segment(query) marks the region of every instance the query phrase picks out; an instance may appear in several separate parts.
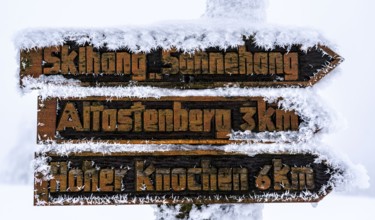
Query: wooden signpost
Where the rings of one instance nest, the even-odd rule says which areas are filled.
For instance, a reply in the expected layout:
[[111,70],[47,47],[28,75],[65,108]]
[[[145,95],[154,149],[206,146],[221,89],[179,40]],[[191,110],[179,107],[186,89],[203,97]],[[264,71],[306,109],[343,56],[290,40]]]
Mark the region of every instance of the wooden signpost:
[[[250,156],[216,151],[174,151],[140,153],[124,152],[107,155],[91,152],[71,153],[66,157],[49,152],[45,155],[36,155],[37,159],[44,158],[48,172],[36,172],[35,177],[35,205],[79,205],[120,204],[187,204],[281,202],[318,202],[330,191],[332,173],[338,172],[324,162],[315,162],[317,156],[309,154],[292,154],[288,152]],[[126,144],[195,144],[218,145],[238,143],[252,143],[250,139],[235,139],[231,134],[241,132],[255,134],[265,132],[298,132],[306,119],[292,110],[283,111],[278,102],[269,103],[262,97],[191,97],[134,98],[87,97],[83,98],[40,98],[38,105],[38,143],[76,144],[86,142]],[[110,51],[105,47],[98,49],[88,45],[79,45],[74,42],[66,42],[61,46],[25,51],[21,51],[21,78],[59,75],[69,79],[78,79],[81,86],[116,85],[126,86],[130,82],[161,87],[192,88],[208,88],[233,84],[245,87],[309,86],[315,83],[341,62],[342,58],[326,47],[320,45],[303,52],[297,44],[288,50],[278,47],[270,51],[256,47],[251,40],[245,39],[243,45],[225,50],[210,48],[190,54],[175,50],[155,50],[148,53],[132,53],[127,50]]]
[[84,98],[57,99],[53,98],[40,100],[38,112],[38,139],[41,144],[53,140],[59,143],[78,143],[87,140],[110,143],[148,144],[226,144],[240,142],[246,140],[236,140],[230,139],[231,133],[239,131],[252,133],[282,131],[298,131],[302,119],[293,111],[281,110],[276,103],[268,103],[261,97],[173,97],[151,98],[125,98],[111,99],[107,97],[88,97]]
[[244,38],[244,44],[224,49],[213,47],[188,53],[174,49],[155,49],[148,53],[133,53],[126,49],[110,50],[106,47],[96,48],[89,44],[80,45],[73,41],[67,41],[63,45],[20,51],[20,72],[21,82],[26,77],[37,78],[41,76],[52,76],[57,75],[69,79],[79,80],[81,86],[125,86],[130,83],[140,85],[150,85],[160,87],[183,88],[203,88],[220,87],[228,85],[234,85],[244,87],[266,87],[297,86],[302,87],[311,86],[327,74],[341,62],[342,58],[326,46],[311,47],[306,51],[302,50],[300,45],[294,45],[289,48],[276,47],[271,50],[267,50],[256,46],[251,38]]
[[[110,97],[90,97],[78,98],[73,93],[70,98],[40,97],[38,104],[38,144],[52,144],[54,149],[67,145],[77,145],[85,142],[98,143],[110,148],[112,144],[134,144],[134,151],[139,145],[156,144],[171,144],[170,151],[162,152],[156,148],[154,152],[113,152],[107,149],[111,154],[88,152],[65,152],[64,156],[55,149],[35,156],[39,167],[35,170],[34,205],[93,205],[116,204],[199,204],[222,203],[295,202],[317,202],[330,192],[334,179],[333,175],[340,172],[321,160],[317,160],[318,155],[306,153],[294,153],[282,150],[269,153],[248,155],[218,151],[220,145],[213,150],[199,150],[183,151],[172,145],[184,144],[219,145],[242,143],[237,148],[246,147],[248,153],[254,140],[245,135],[250,134],[257,138],[257,142],[266,144],[272,142],[266,137],[275,135],[275,142],[287,144],[288,140],[280,137],[287,133],[296,136],[306,131],[305,126],[310,126],[309,119],[295,109],[283,110],[280,99],[273,103],[266,101],[264,97],[235,97],[205,96],[148,98]],[[312,86],[344,60],[324,44],[305,49],[302,45],[275,45],[271,50],[256,45],[254,36],[243,37],[243,42],[236,46],[224,48],[214,46],[203,49],[198,44],[195,51],[184,51],[173,48],[155,48],[147,52],[135,52],[126,48],[108,49],[113,48],[105,44],[95,48],[92,43],[67,34],[62,38],[67,40],[58,45],[39,48],[30,48],[20,51],[20,76],[21,88],[44,89],[43,84],[53,83],[63,86],[74,82],[74,89],[89,86],[104,90],[103,86],[124,86],[135,85],[182,89],[205,89],[228,86],[243,87],[305,87]],[[318,132],[318,126],[313,125],[307,133],[312,134]],[[200,145],[190,149],[204,149]]]
[[168,152],[136,153],[114,153],[104,156],[99,153],[88,153],[72,154],[67,157],[50,154],[46,165],[50,166],[50,173],[37,173],[35,181],[35,205],[89,205],[112,204],[165,204],[188,203],[200,204],[205,203],[247,203],[270,202],[316,202],[320,200],[331,190],[327,187],[334,169],[330,167],[324,162],[315,162],[316,156],[308,154],[260,154],[251,156],[214,151],[172,151]]

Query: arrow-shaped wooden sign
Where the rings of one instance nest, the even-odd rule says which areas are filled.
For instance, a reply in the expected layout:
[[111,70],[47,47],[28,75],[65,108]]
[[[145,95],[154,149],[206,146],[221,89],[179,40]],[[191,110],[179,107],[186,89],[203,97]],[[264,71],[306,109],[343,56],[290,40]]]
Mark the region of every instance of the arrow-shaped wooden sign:
[[[93,205],[116,204],[166,204],[191,203],[195,204],[222,203],[290,202],[316,202],[322,199],[331,189],[331,176],[338,171],[323,162],[316,162],[316,156],[309,154],[260,154],[252,156],[213,151],[176,151],[178,152],[127,153],[114,153],[104,156],[99,153],[89,153],[71,154],[67,157],[49,154],[48,159],[38,158],[46,164],[37,164],[41,167],[35,175],[35,205]],[[47,166],[51,169],[42,170]]]
[[274,49],[266,49],[258,46],[249,38],[244,38],[243,44],[223,49],[216,47],[210,47],[203,50],[198,49],[193,52],[187,53],[183,51],[174,49],[154,49],[147,53],[135,53],[125,48],[114,50],[109,49],[105,46],[96,48],[87,43],[83,45],[73,41],[67,41],[62,45],[26,50],[22,50],[20,54],[20,68],[21,84],[30,77],[37,78],[44,76],[61,76],[66,79],[75,79],[82,86],[125,86],[129,84],[150,85],[158,87],[181,88],[205,88],[220,87],[228,85],[234,85],[242,87],[280,87],[293,86],[304,87],[313,85],[332,70],[341,62],[342,58],[326,46],[320,45],[303,50],[300,45],[293,45],[287,48],[276,45]]

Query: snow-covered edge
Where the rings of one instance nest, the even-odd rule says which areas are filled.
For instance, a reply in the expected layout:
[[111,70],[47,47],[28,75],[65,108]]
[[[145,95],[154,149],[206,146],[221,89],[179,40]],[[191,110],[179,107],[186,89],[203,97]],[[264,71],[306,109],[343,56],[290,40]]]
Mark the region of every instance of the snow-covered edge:
[[306,191],[299,193],[289,193],[279,194],[275,193],[258,195],[254,196],[253,195],[231,196],[214,195],[212,196],[201,196],[193,198],[182,197],[176,196],[171,197],[171,200],[165,197],[159,196],[155,196],[137,197],[132,195],[126,194],[122,194],[111,196],[101,197],[92,195],[88,197],[80,196],[68,196],[66,195],[55,198],[51,198],[51,200],[48,204],[41,200],[37,201],[36,205],[62,205],[66,204],[75,205],[106,205],[137,204],[161,204],[194,203],[207,203],[207,201],[211,201],[213,203],[234,203],[234,202],[241,203],[245,202],[245,200],[252,200],[261,203],[267,203],[283,201],[286,202],[293,202],[296,198],[300,198],[305,202],[313,202],[318,200],[322,195],[324,196],[327,194],[322,194],[312,193],[308,191]]
[[90,29],[86,28],[65,28],[55,29],[51,28],[37,29],[26,29],[21,31],[16,35],[15,40],[16,49],[25,50],[53,46],[63,45],[66,41],[75,41],[81,45],[88,43],[98,48],[106,46],[109,50],[114,50],[126,48],[133,52],[149,52],[153,49],[159,48],[168,49],[174,47],[183,51],[191,52],[197,49],[205,49],[212,46],[219,47],[223,49],[243,44],[243,37],[253,36],[256,45],[267,49],[271,49],[278,46],[287,48],[295,44],[301,45],[303,50],[319,45],[325,45],[335,50],[335,46],[322,36],[318,31],[305,28],[294,28],[285,26],[265,24],[258,25],[242,20],[227,18],[229,19],[209,19],[203,18],[190,21],[161,22],[153,25],[134,26],[130,26],[114,28],[94,28]]
[[[313,201],[322,196],[327,195],[333,188],[333,191],[349,191],[355,188],[367,188],[369,184],[369,180],[364,167],[360,165],[353,164],[347,157],[329,149],[321,143],[300,144],[256,144],[252,145],[242,144],[235,144],[223,146],[208,146],[170,145],[146,145],[136,148],[132,145],[114,145],[110,146],[94,145],[88,145],[86,149],[82,148],[80,150],[71,145],[69,150],[66,145],[52,146],[48,149],[39,149],[40,156],[34,160],[34,167],[35,173],[42,173],[45,181],[53,177],[50,174],[50,167],[48,163],[49,156],[45,153],[54,153],[61,156],[66,156],[72,153],[76,153],[87,152],[90,148],[94,153],[101,152],[103,156],[118,152],[154,152],[156,148],[159,151],[166,151],[177,150],[181,151],[202,150],[215,150],[228,152],[245,154],[249,156],[254,156],[258,154],[312,154],[317,156],[315,163],[325,162],[333,171],[332,175],[327,184],[320,189],[318,193],[312,193],[307,191],[296,194],[288,192],[281,194],[266,194],[258,196],[247,195],[230,197],[213,196],[211,199],[222,199],[233,202],[236,201],[240,203],[245,199],[253,199],[260,202],[273,202],[282,199],[286,201],[292,201],[293,198],[300,197],[305,201]],[[167,204],[167,199],[162,197],[153,197],[139,198],[131,196],[132,199],[128,199],[127,193],[109,197],[102,197],[92,196],[88,197],[78,196],[61,196],[50,201],[50,204],[62,205],[66,202],[72,204],[135,204],[133,203],[147,204],[156,203],[163,204]],[[178,203],[188,202],[192,199],[176,197],[174,199]],[[40,201],[39,205],[47,205]],[[206,198],[200,197],[203,199],[210,199]],[[36,179],[37,182],[41,180]]]
[[[335,124],[332,119],[332,113],[328,112],[324,107],[324,103],[314,93],[312,89],[303,89],[295,88],[291,89],[283,88],[276,89],[266,88],[258,88],[250,89],[246,88],[230,87],[200,90],[188,90],[168,89],[158,88],[147,86],[110,87],[101,87],[101,89],[89,87],[82,87],[70,85],[54,85],[41,83],[39,93],[42,99],[50,97],[67,98],[83,98],[89,96],[98,96],[105,97],[109,102],[119,98],[128,97],[147,98],[152,97],[156,98],[179,95],[179,97],[196,96],[251,97],[263,97],[269,103],[277,102],[281,109],[292,111],[293,109],[299,115],[302,120],[298,131],[259,132],[259,133],[232,131],[230,140],[242,140],[254,142],[274,142],[278,143],[289,142],[295,143],[308,141],[308,140],[322,137],[318,134],[324,134],[331,130],[331,126]],[[85,141],[90,142],[90,140]]]
[[258,154],[312,154],[317,156],[316,162],[326,161],[333,169],[342,170],[342,173],[337,173],[333,177],[335,188],[341,191],[349,190],[352,188],[364,188],[368,187],[368,177],[365,170],[362,165],[355,165],[344,155],[318,141],[311,141],[308,143],[303,143],[287,144],[283,143],[263,144],[233,144],[221,146],[197,145],[159,145],[155,144],[147,145],[119,144],[106,144],[90,143],[69,145],[63,144],[53,144],[38,146],[36,153],[44,156],[36,158],[34,162],[35,173],[39,172],[48,171],[47,157],[46,154],[50,153],[62,156],[68,156],[71,154],[77,154],[85,152],[99,153],[104,156],[122,152],[134,152],[149,153],[157,151],[159,152],[178,151],[206,150],[221,151],[244,154],[250,156],[254,156]]

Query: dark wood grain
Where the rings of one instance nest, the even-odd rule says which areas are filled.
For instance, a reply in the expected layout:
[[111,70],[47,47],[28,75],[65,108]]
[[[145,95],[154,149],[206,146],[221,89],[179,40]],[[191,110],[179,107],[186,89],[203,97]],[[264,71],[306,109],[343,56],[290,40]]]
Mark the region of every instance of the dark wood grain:
[[[102,198],[107,198],[111,205],[116,203],[113,196],[120,195],[127,195],[130,204],[134,198],[135,203],[141,203],[146,198],[156,197],[165,198],[164,202],[171,204],[182,203],[193,203],[197,204],[222,203],[285,202],[317,202],[325,196],[320,190],[327,184],[334,170],[323,162],[315,163],[316,156],[308,154],[262,154],[250,156],[211,151],[207,152],[203,151],[186,153],[187,152],[179,152],[139,153],[116,153],[106,156],[91,153],[71,154],[67,157],[50,154],[49,164],[54,179],[41,181],[35,188],[39,200],[45,201],[47,205],[56,205],[55,199],[59,197],[83,198],[98,197],[97,202]],[[76,203],[68,200],[63,203],[69,206]],[[41,174],[37,174],[36,180],[43,178]],[[161,199],[153,202],[146,202],[161,204]],[[314,193],[315,197],[303,196]]]
[[114,51],[108,49],[105,45],[100,48],[93,48],[90,44],[80,45],[72,41],[66,41],[63,46],[34,49],[20,52],[21,79],[27,76],[33,77],[59,75],[69,79],[75,79],[80,80],[82,86],[125,86],[131,83],[141,85],[150,85],[159,87],[186,88],[193,88],[198,89],[205,88],[220,87],[231,84],[243,87],[264,87],[297,86],[302,87],[311,86],[327,74],[343,60],[340,56],[327,47],[318,45],[302,51],[300,44],[285,48],[277,46],[270,51],[256,46],[252,40],[245,38],[243,45],[222,49],[215,47],[208,48],[203,51],[197,50],[193,53],[185,53],[176,49],[164,50],[160,48],[155,49],[148,53],[133,53],[124,47]]
[[129,143],[188,144],[224,144],[240,142],[245,140],[230,140],[230,134],[234,131],[250,131],[255,133],[281,131],[298,131],[299,125],[302,121],[294,111],[288,111],[280,110],[276,103],[267,103],[260,97],[164,97],[159,99],[153,98],[122,98],[108,101],[107,97],[86,97],[88,98],[56,99],[51,98],[39,103],[38,125],[38,142],[43,143],[54,140],[60,143],[68,141],[81,142],[85,140],[90,140],[98,142]]

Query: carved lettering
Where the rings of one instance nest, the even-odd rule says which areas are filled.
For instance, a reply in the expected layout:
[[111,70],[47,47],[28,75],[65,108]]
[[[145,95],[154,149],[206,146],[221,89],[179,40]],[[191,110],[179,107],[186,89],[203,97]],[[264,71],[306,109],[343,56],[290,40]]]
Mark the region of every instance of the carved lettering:
[[172,189],[175,191],[182,191],[186,190],[187,178],[186,173],[186,169],[182,168],[174,168],[171,173],[172,185]]
[[91,111],[90,102],[83,102],[83,130],[86,131],[90,131],[91,129]]
[[202,169],[200,168],[189,168],[188,171],[187,180],[188,178],[188,189],[192,191],[202,190],[202,185],[199,183],[198,182],[196,177],[201,175],[202,171]]
[[217,138],[221,138],[223,139],[228,138],[228,136],[231,132],[231,110],[216,109],[215,112],[215,117],[216,131],[216,136]]
[[298,115],[293,111],[288,111],[277,109],[276,112],[276,125],[277,131],[293,130],[294,131],[298,130]]
[[[299,79],[299,61],[298,52],[275,52],[271,51],[257,52],[251,51],[251,47],[247,45],[240,45],[236,48],[231,48],[228,51],[215,49],[203,50],[197,50],[191,53],[187,53],[173,48],[166,50],[161,50],[161,55],[156,58],[152,55],[158,52],[144,53],[144,52],[132,53],[127,50],[114,51],[107,48],[95,48],[91,45],[83,46],[79,47],[71,44],[67,44],[62,46],[44,48],[36,53],[40,58],[33,58],[30,55],[35,53],[29,53],[21,52],[21,59],[22,65],[21,72],[25,72],[26,75],[55,74],[99,74],[104,75],[119,74],[132,75],[125,80],[134,81],[163,80],[169,78],[162,75],[174,75],[179,74],[186,75],[209,74],[231,75],[244,74],[249,75],[253,74],[262,75],[277,75],[284,78],[285,81],[294,81]],[[147,69],[149,61],[152,67],[161,64],[159,71],[155,72]],[[36,72],[41,68],[43,71]],[[43,62],[38,63],[41,58]],[[229,76],[227,81],[231,81]]]
[[215,110],[207,109],[205,109],[204,112],[204,123],[203,121],[204,132],[210,132],[211,130],[212,121],[215,115]]
[[225,54],[225,73],[228,74],[238,74],[239,72],[239,61],[238,54],[233,52],[230,52]]
[[133,109],[134,121],[134,131],[137,132],[141,132],[142,130],[142,113],[145,109],[145,106],[140,102],[135,102],[131,107],[132,111]]
[[86,69],[87,73],[101,73],[101,69],[100,54],[99,52],[94,52],[93,47],[91,46],[87,46],[86,49]]
[[202,178],[203,190],[209,190],[213,191],[217,190],[217,170],[215,167],[211,167],[210,165],[210,161],[206,160],[202,160]]
[[208,55],[206,52],[198,51],[194,54],[194,74],[208,74],[209,72],[208,59]]
[[73,74],[77,74],[78,72],[76,67],[74,63],[74,61],[78,54],[74,51],[71,51],[69,54],[69,46],[65,46],[67,45],[61,47],[61,59],[62,61],[61,66],[61,70],[62,74],[66,74],[70,73]]
[[298,80],[298,53],[293,52],[291,53],[286,53],[284,56],[284,64],[285,80]]
[[272,166],[270,165],[265,165],[261,170],[258,175],[256,179],[256,187],[261,190],[268,190],[271,186],[271,180],[268,174]]
[[263,75],[268,74],[269,71],[268,66],[268,54],[264,52],[258,52],[254,54],[254,72],[255,74],[259,74]]
[[99,131],[101,127],[100,125],[101,113],[102,111],[103,113],[104,107],[105,106],[99,105],[94,105],[90,107],[92,109],[90,109],[93,114],[93,118],[92,123],[93,124],[92,129],[94,131]]
[[87,64],[86,59],[86,47],[79,47],[79,61],[78,65],[79,73],[83,74],[87,73],[87,67],[86,69]]
[[202,110],[196,109],[194,109],[189,111],[189,125],[190,131],[198,132],[202,132],[203,130],[203,114]]
[[288,165],[282,164],[282,160],[280,159],[275,159],[273,160],[274,172],[274,189],[277,190],[288,190],[292,187],[290,187],[290,182],[287,176],[287,175],[290,171],[290,167]]
[[114,131],[118,128],[116,128],[117,120],[117,111],[114,109],[104,109],[102,113],[102,127],[103,131],[108,131],[106,132]]
[[218,172],[218,189],[222,191],[231,191],[232,189],[232,169],[230,168],[220,168]]
[[283,57],[281,53],[277,52],[273,52],[269,53],[269,73],[272,74],[283,74]]
[[[273,154],[264,154],[252,156],[240,155],[214,155],[196,154],[187,156],[183,154],[175,155],[165,152],[158,155],[128,152],[120,154],[100,156],[94,154],[82,153],[82,157],[76,154],[62,157],[54,155],[49,158],[50,173],[43,177],[44,174],[39,174],[34,181],[41,181],[36,183],[37,196],[43,196],[43,193],[48,193],[48,198],[55,198],[68,195],[74,197],[87,195],[93,198],[102,197],[110,200],[112,195],[125,195],[132,199],[136,197],[141,199],[147,197],[158,199],[157,195],[162,199],[176,199],[181,196],[193,196],[197,198],[214,195],[211,199],[219,199],[218,195],[229,196],[234,195],[242,197],[246,195],[267,195],[267,194],[287,196],[289,193],[298,197],[306,192],[319,193],[317,186],[322,187],[322,181],[329,181],[330,177],[325,171],[329,168],[323,163],[316,167],[315,156],[307,154],[293,155]],[[131,203],[136,201],[131,199]]]
[[82,131],[83,130],[81,122],[79,117],[78,112],[73,103],[67,103],[62,113],[62,115],[59,122],[57,127],[57,131],[61,131],[66,129],[67,128],[72,128],[78,131]]
[[240,127],[242,130],[243,131],[251,131],[256,128],[256,123],[253,117],[255,116],[256,112],[256,108],[254,107],[242,107],[241,109],[240,107],[240,112],[244,114],[242,118],[243,119],[245,123],[241,124]]
[[114,187],[114,170],[112,169],[102,169],[100,172],[100,191],[105,192],[109,192],[113,191]]
[[155,171],[155,167],[151,163],[145,170],[144,167],[144,162],[142,161],[136,161],[136,191],[154,190],[154,185],[153,187],[152,181],[150,175],[154,173]]
[[185,109],[181,109],[181,103],[179,102],[175,102],[174,105],[173,109],[174,111],[174,131],[187,131],[188,129],[188,111]]
[[258,113],[259,127],[259,131],[273,131],[275,130],[275,126],[273,121],[272,118],[275,112],[275,109],[271,107],[268,107],[266,110],[266,102],[264,101],[258,101]]
[[[237,132],[246,131],[256,132],[291,131],[299,131],[300,117],[293,111],[286,111],[278,108],[276,103],[269,104],[259,98],[255,98],[252,100],[243,100],[239,102],[234,101],[233,105],[228,101],[222,103],[211,101],[188,101],[177,99],[177,101],[143,101],[143,99],[137,99],[134,101],[112,101],[119,102],[119,105],[109,103],[105,100],[97,101],[78,100],[70,101],[62,101],[59,105],[63,109],[57,111],[56,124],[54,128],[56,132],[56,139],[72,136],[81,133],[82,137],[99,139],[110,137],[109,139],[123,140],[129,136],[131,140],[166,139],[180,139],[184,134],[188,135],[182,139],[188,139],[192,137],[198,137],[202,133],[202,140],[230,140],[231,135],[237,135]],[[151,137],[152,133],[158,134]]]
[[128,109],[120,109],[118,112],[118,130],[120,131],[127,132],[132,130],[133,128],[133,120],[131,116],[132,114],[132,110]]
[[124,190],[125,186],[124,182],[123,181],[124,178],[128,171],[127,169],[116,169],[115,172],[115,186],[114,190],[119,192]]
[[158,111],[154,109],[148,109],[144,111],[144,131],[148,131],[150,132],[154,131],[158,131]]
[[176,49],[172,49],[170,50],[163,50],[162,55],[162,62],[164,66],[163,66],[162,70],[162,74],[177,74],[179,71],[179,62],[178,58],[171,56],[171,53],[175,53],[176,51]]
[[170,181],[171,183],[170,175],[171,173],[169,168],[157,168],[156,171],[156,178],[155,176],[156,181],[155,186],[156,184],[156,190],[159,191],[169,191],[171,188]]
[[143,168],[144,161],[136,161],[137,171],[137,191],[153,191],[155,186],[155,191],[182,191],[186,190],[195,191],[214,191],[218,190],[223,191],[239,191],[248,190],[248,170],[245,168],[220,168],[218,169],[210,166],[210,160],[202,160],[201,162],[202,168],[197,167],[189,168],[158,168],[151,164],[145,169]]
[[158,120],[159,127],[159,131],[164,131],[169,132],[173,131],[174,125],[173,110],[169,109],[160,109],[158,112],[158,116],[159,122]]
[[240,46],[238,47],[239,55],[239,73],[242,74],[252,74],[253,72],[253,54],[249,52],[246,51],[246,47],[244,46]]
[[68,173],[68,187],[69,191],[74,192],[78,192],[82,191],[84,187],[83,182],[83,173],[81,169],[75,168],[74,169],[70,169]]
[[179,56],[179,69],[182,74],[194,74],[194,56],[190,54],[184,53]]
[[68,168],[67,162],[50,162],[52,178],[49,182],[50,186],[50,192],[112,192],[114,191],[119,192],[123,191],[124,187],[123,180],[128,170],[129,169],[105,169],[100,169],[93,167],[94,163],[93,161],[83,161],[82,168],[76,167],[72,168]]
[[315,188],[314,179],[314,172],[312,168],[306,167],[292,167],[291,169],[292,189],[295,190],[304,190],[309,189],[307,190],[312,190]]
[[244,168],[233,168],[233,190],[237,191],[238,190],[244,191],[249,189],[248,182],[248,169]]
[[103,53],[101,59],[101,66],[102,72],[109,74],[114,74],[116,71],[115,67],[116,63],[115,53]]
[[[290,167],[289,165],[283,164],[281,159],[272,159],[273,165],[264,165],[262,169],[261,169],[256,178],[255,182],[258,189],[263,191],[271,188],[273,183],[273,189],[277,191],[302,190],[312,190],[315,188],[314,171],[311,167]],[[272,167],[273,166],[273,181],[270,176],[270,172]]]
[[50,66],[47,67],[46,65],[43,69],[44,74],[55,74],[59,72],[60,70],[60,66],[61,62],[58,56],[57,58],[57,56],[60,52],[60,48],[58,47],[48,47],[44,49],[44,62]]
[[116,53],[116,73],[130,74],[131,72],[131,56],[129,53],[125,52],[120,52]]
[[132,54],[132,80],[139,81],[145,81],[146,79],[146,62],[147,62],[145,53],[140,53],[138,54]]
[[213,52],[209,53],[209,73],[212,74],[224,74],[224,61],[223,54],[221,53],[220,53]]
[[68,172],[67,163],[65,162],[51,162],[51,173],[53,177],[50,181],[50,191],[53,192],[65,192],[67,189],[67,176]]
[[231,109],[194,109],[188,110],[183,108],[181,102],[174,102],[173,109],[145,109],[145,105],[140,102],[136,102],[128,109],[106,109],[105,106],[98,103],[83,102],[83,117],[82,115],[83,127],[82,125],[79,113],[73,102],[66,103],[61,115],[57,128],[58,132],[67,128],[71,128],[77,131],[102,131],[106,132],[121,131],[128,131],[139,132],[143,131],[150,132],[163,131],[167,132],[174,131],[210,132],[212,129],[212,124],[216,124],[214,128],[217,133],[217,138],[228,138],[227,136],[231,131]]
[[94,192],[99,190],[99,174],[97,170],[95,169],[90,169],[85,171],[84,172],[84,191],[87,192]]

